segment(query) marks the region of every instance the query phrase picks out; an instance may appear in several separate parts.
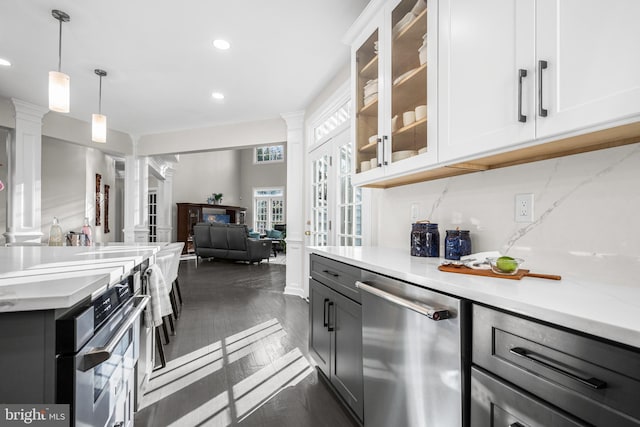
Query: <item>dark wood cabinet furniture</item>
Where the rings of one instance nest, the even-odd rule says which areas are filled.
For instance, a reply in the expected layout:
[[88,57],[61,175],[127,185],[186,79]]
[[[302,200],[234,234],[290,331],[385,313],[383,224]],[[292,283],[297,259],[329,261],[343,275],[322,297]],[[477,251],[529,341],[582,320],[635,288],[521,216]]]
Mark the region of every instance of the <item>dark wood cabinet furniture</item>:
[[309,350],[318,367],[351,411],[362,421],[364,412],[363,399],[364,395],[363,382],[362,327],[362,310],[359,291],[354,284],[360,278],[360,269],[342,263],[318,256],[314,254],[311,258],[310,301],[310,315]]
[[219,213],[229,215],[229,223],[234,224],[244,224],[246,215],[246,208],[242,207],[234,206],[191,203],[177,203],[177,242],[185,242],[183,253],[194,253],[193,240],[193,226],[198,223],[204,221],[203,214],[210,213],[214,214]]

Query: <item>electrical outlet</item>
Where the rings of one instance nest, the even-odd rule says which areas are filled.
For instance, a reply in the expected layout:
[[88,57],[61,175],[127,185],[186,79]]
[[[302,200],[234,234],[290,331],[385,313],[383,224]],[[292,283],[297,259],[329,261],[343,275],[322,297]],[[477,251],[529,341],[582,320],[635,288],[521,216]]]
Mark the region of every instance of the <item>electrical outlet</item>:
[[534,196],[531,192],[526,194],[516,194],[515,199],[515,222],[524,223],[529,223],[533,222]]
[[419,218],[419,204],[417,203],[412,203],[411,206],[411,221],[417,221]]

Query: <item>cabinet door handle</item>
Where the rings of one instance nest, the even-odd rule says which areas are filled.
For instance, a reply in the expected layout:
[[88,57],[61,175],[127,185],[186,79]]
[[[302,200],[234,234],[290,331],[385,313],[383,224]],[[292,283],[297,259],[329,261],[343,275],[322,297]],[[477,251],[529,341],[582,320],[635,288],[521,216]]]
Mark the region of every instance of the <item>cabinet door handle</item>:
[[327,304],[329,301],[328,297],[324,299],[323,312],[323,326],[326,327],[328,326],[327,313]]
[[334,317],[333,326],[331,326],[331,307],[334,307],[334,303],[331,301],[329,301],[328,306],[328,331],[331,332],[335,330],[335,308],[334,311]]
[[386,157],[385,154],[385,141],[388,141],[388,137],[389,136],[385,135],[383,137],[383,163],[384,165],[388,165],[388,161],[384,158]]
[[584,378],[579,376],[564,369],[558,367],[559,363],[545,356],[520,347],[515,347],[509,350],[511,353],[556,372],[582,384],[590,387],[594,389],[603,389],[607,388],[607,383],[594,377],[588,378]]
[[527,76],[527,69],[519,69],[518,72],[518,121],[524,123],[527,121],[527,116],[522,114],[522,86],[523,78]]
[[377,167],[381,167],[382,166],[382,162],[384,158],[384,146],[382,143],[382,138],[377,138],[378,152],[378,160]]
[[547,61],[543,60],[538,60],[538,87],[539,109],[539,117],[547,117],[548,113],[548,110],[543,108],[543,78],[542,74],[543,70],[547,69],[548,65]]
[[435,321],[443,320],[452,317],[450,312],[446,309],[442,308],[437,308],[429,306],[421,302],[412,301],[387,292],[365,283],[356,280],[356,287],[365,292],[369,293],[385,300],[391,303],[416,312],[429,318]]
[[334,277],[339,277],[339,274],[326,269],[322,271],[324,272],[323,273],[329,274],[330,275]]

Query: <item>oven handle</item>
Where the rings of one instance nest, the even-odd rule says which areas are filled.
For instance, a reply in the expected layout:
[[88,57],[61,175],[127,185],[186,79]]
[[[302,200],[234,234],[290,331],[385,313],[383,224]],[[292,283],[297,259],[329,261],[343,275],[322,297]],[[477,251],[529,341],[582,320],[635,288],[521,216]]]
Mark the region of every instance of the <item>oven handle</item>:
[[133,298],[135,308],[128,317],[125,322],[104,347],[94,348],[84,355],[81,370],[85,372],[91,369],[109,359],[119,342],[138,318],[147,305],[150,299],[150,296],[144,295],[134,296],[134,300]]
[[449,318],[450,314],[448,310],[443,308],[435,308],[419,302],[408,300],[384,291],[359,281],[356,281],[356,286],[361,290],[379,297],[392,303],[414,311],[435,321],[442,320]]

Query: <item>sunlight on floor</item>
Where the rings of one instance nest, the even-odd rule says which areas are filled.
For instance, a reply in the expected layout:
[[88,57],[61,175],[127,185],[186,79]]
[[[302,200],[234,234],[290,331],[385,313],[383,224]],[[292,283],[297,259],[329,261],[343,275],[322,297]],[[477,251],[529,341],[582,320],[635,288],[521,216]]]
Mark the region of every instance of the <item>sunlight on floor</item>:
[[[285,388],[294,386],[313,372],[313,368],[298,348],[296,348],[268,364],[259,370],[203,404],[194,410],[175,421],[172,426],[194,425],[227,426],[235,422],[240,422]],[[277,339],[286,335],[282,326],[275,318],[270,320],[238,333],[169,362],[165,368],[154,373],[142,401],[142,407],[150,406],[171,395],[241,359],[264,347],[264,339]]]

